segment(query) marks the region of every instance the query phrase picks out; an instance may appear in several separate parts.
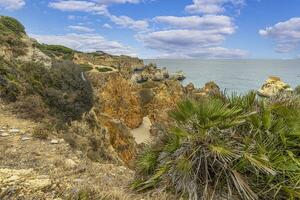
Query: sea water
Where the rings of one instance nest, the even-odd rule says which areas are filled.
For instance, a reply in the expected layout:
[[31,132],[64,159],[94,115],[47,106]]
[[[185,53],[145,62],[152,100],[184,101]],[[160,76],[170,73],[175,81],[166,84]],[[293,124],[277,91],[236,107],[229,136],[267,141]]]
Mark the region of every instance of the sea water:
[[145,64],[156,63],[158,67],[166,67],[170,73],[182,70],[186,74],[186,79],[182,82],[185,85],[191,82],[198,87],[202,87],[206,82],[213,81],[217,83],[222,89],[231,92],[243,93],[252,90],[258,90],[260,87],[269,76],[277,76],[293,87],[300,85],[300,59],[296,60],[211,60],[189,59],[144,59]]

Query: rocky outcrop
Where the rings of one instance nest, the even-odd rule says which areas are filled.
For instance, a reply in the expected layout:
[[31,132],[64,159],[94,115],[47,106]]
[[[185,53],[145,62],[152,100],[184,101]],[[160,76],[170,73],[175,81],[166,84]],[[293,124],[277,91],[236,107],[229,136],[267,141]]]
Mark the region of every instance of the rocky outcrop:
[[22,62],[36,62],[41,63],[48,67],[50,67],[52,63],[51,58],[44,54],[37,46],[37,42],[33,39],[29,38],[26,34],[24,26],[14,19],[10,17],[0,16],[0,56],[4,59],[9,61],[14,60],[18,60]]
[[105,114],[121,121],[129,128],[137,128],[141,124],[143,119],[143,115],[139,95],[138,96],[139,87],[131,82],[130,80],[124,78],[119,74],[115,74],[114,76],[110,76],[107,81],[102,87],[97,89],[96,94],[99,98],[99,105],[101,112]]
[[159,82],[167,80],[177,80],[181,81],[185,79],[185,76],[183,72],[181,71],[174,73],[170,75],[166,68],[161,68],[163,69],[157,68],[157,66],[153,64],[149,64],[138,70],[135,70],[133,74],[131,79],[136,82],[139,83],[143,83],[147,81],[155,81]]
[[203,88],[197,89],[192,83],[188,84],[185,88],[186,95],[192,98],[198,99],[201,98],[209,96],[217,96],[221,95],[220,87],[214,82],[212,81],[206,83]]
[[116,56],[108,54],[103,52],[85,53],[76,52],[73,57],[73,61],[78,64],[88,64],[92,63],[93,65],[104,66],[113,67],[113,68],[125,70],[125,69],[130,70],[137,68],[141,68],[141,66],[144,66],[143,61],[137,58],[135,58],[127,56]]
[[175,80],[183,81],[186,77],[185,76],[183,72],[184,71],[180,71],[176,72],[170,75],[170,79]]
[[259,90],[257,91],[258,95],[265,97],[270,97],[278,94],[284,92],[291,93],[293,90],[288,84],[284,82],[278,77],[270,76],[265,82]]
[[130,129],[123,123],[119,120],[113,119],[109,116],[98,113],[98,117],[101,124],[103,126],[108,130],[109,137],[110,143],[120,159],[128,166],[133,166],[134,157],[136,156],[136,145],[135,140],[131,133],[130,134]]

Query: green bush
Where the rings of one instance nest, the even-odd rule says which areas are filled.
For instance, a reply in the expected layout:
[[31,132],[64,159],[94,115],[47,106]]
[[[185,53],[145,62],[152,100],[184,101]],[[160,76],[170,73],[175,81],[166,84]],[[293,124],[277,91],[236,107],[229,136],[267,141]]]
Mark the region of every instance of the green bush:
[[98,70],[96,71],[103,72],[108,72],[113,71],[111,68],[103,67],[99,68],[95,68]]
[[53,45],[41,44],[37,43],[37,47],[43,52],[47,55],[53,58],[60,57],[64,60],[72,60],[73,57],[75,52],[74,50],[64,46],[60,45]]
[[293,103],[283,101],[277,102],[268,102],[268,100],[257,100],[253,92],[252,92],[244,96],[234,96],[223,99],[216,97],[199,101],[187,100],[179,104],[177,108],[169,114],[175,120],[175,125],[166,130],[164,138],[159,138],[157,143],[148,145],[137,161],[137,168],[139,176],[133,186],[136,190],[141,191],[161,186],[165,188],[170,189],[180,196],[191,200],[204,199],[300,199],[300,193],[300,147],[300,103],[299,98],[295,98]]
[[295,90],[296,94],[300,95],[300,85],[296,87]]
[[0,33],[1,35],[16,34],[18,35],[22,33],[26,34],[25,33],[25,29],[23,25],[15,19],[11,17],[5,16],[0,16]]
[[0,16],[0,44],[9,48],[12,52],[14,57],[15,56],[25,55],[27,46],[22,40],[21,42],[22,35],[20,34],[25,34],[25,30],[24,26],[15,19],[10,17],[4,16]]
[[[79,119],[83,113],[89,110],[93,104],[93,95],[92,88],[89,82],[82,79],[82,70],[79,65],[77,65],[69,61],[59,62],[54,62],[52,68],[47,68],[40,64],[36,63],[29,63],[7,62],[0,59],[1,66],[0,69],[0,97],[10,102],[19,101],[18,105],[23,108],[28,107],[29,104],[25,102],[21,103],[20,101],[26,101],[26,96],[40,96],[43,102],[49,111],[49,114],[67,121],[74,119]],[[42,108],[37,107],[37,108],[31,111],[38,111]],[[32,116],[38,116],[38,113],[31,113]],[[38,98],[34,98],[34,100],[38,100]],[[30,106],[32,108],[34,108],[34,105]],[[42,104],[38,103],[36,106]]]
[[88,64],[80,64],[81,69],[84,71],[89,71],[93,69],[93,67]]

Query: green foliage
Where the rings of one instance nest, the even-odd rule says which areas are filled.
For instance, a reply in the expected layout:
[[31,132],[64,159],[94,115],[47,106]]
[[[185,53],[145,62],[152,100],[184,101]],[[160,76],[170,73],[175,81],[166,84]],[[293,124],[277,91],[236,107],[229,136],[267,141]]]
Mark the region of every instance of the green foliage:
[[14,56],[24,55],[26,52],[26,45],[22,40],[21,42],[22,34],[25,34],[25,30],[24,26],[15,19],[10,17],[4,16],[0,16],[0,46],[6,47],[12,52]]
[[295,88],[295,93],[298,95],[300,95],[300,85]]
[[96,67],[97,71],[102,72],[109,72],[113,70],[110,68],[104,67],[100,67],[102,68],[97,68]]
[[89,71],[93,69],[93,67],[88,64],[80,64],[81,69],[86,72],[87,71]]
[[64,46],[60,45],[55,45],[39,44],[38,42],[37,46],[39,49],[47,55],[53,58],[57,58],[58,57],[64,60],[72,60],[73,57],[75,52],[74,50]]
[[[67,121],[80,118],[82,114],[90,109],[93,103],[93,94],[91,86],[89,82],[82,79],[81,75],[82,70],[79,66],[67,61],[61,62],[54,62],[52,68],[47,68],[40,64],[36,63],[28,63],[8,62],[0,59],[0,98],[4,99],[10,102],[18,100],[17,107],[21,110],[31,109],[31,112],[26,112],[34,118],[38,118],[47,110],[50,115],[61,118],[63,121]],[[25,96],[32,96],[32,99],[29,99]],[[34,104],[29,102],[35,102]]]
[[209,99],[202,99],[198,101],[188,100],[179,103],[177,108],[169,114],[176,121],[175,125],[165,132],[165,138],[150,146],[138,157],[137,166],[139,175],[133,186],[138,192],[160,186],[171,189],[181,196],[188,196],[191,200],[203,199],[300,199],[300,146],[300,102],[299,98],[278,101],[268,100],[258,100],[253,91],[243,96],[233,95],[226,98],[213,97]]
[[15,19],[11,17],[5,16],[0,16],[0,35],[7,35],[14,34],[18,35],[22,33],[26,34],[25,33],[25,29],[23,25]]

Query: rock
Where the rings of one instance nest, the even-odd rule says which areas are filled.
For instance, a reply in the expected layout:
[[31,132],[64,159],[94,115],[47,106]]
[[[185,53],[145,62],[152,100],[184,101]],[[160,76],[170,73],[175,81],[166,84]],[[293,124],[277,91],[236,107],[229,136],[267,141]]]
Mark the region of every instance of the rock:
[[2,137],[6,137],[11,135],[7,133],[6,133],[1,133],[0,136]]
[[286,83],[282,81],[279,77],[270,76],[265,82],[259,90],[257,91],[258,95],[265,97],[269,97],[279,94],[277,93],[285,92],[289,92],[291,93],[293,91],[291,87]]
[[51,180],[49,179],[35,179],[31,180],[27,180],[26,183],[27,184],[32,188],[32,190],[38,191],[36,190],[42,190],[46,188],[51,186]]
[[166,68],[164,67],[161,71],[165,79],[166,77],[166,79],[169,78],[169,74]]
[[27,136],[23,136],[21,139],[22,141],[26,141],[31,139],[31,138]]
[[5,130],[4,129],[0,129],[0,133],[5,132]]
[[181,81],[185,79],[186,78],[183,72],[181,71],[179,71],[175,73],[170,75],[170,79],[174,80],[178,80]]
[[161,72],[155,72],[157,73],[153,74],[151,79],[154,81],[161,81],[165,79],[164,76],[165,75]]
[[107,82],[95,92],[95,94],[100,101],[99,103],[101,112],[114,118],[124,122],[129,128],[136,128],[142,123],[143,119],[143,115],[140,98],[137,92],[139,89],[139,85],[135,84],[131,81],[124,78],[121,75],[117,74],[115,76],[111,76]]
[[142,74],[134,74],[131,79],[133,82],[142,83],[147,81],[148,80],[148,76],[146,76]]
[[193,83],[189,83],[186,87],[185,85],[185,89],[186,93],[190,94],[195,91],[195,87]]
[[205,96],[216,95],[220,95],[221,93],[220,88],[215,82],[211,81],[211,82],[206,83],[204,87],[199,90],[198,90],[194,92],[194,95],[196,98],[200,97],[200,98]]
[[137,65],[139,66],[135,66],[131,67],[133,68],[133,71],[142,71],[146,68],[145,67],[144,65]]
[[73,169],[77,167],[77,166],[76,162],[71,159],[66,159],[64,163],[64,167],[67,169]]
[[15,133],[19,133],[21,131],[18,129],[12,128],[14,129],[9,129],[8,132],[14,134]]
[[59,144],[59,141],[55,139],[53,139],[49,142],[52,144]]

